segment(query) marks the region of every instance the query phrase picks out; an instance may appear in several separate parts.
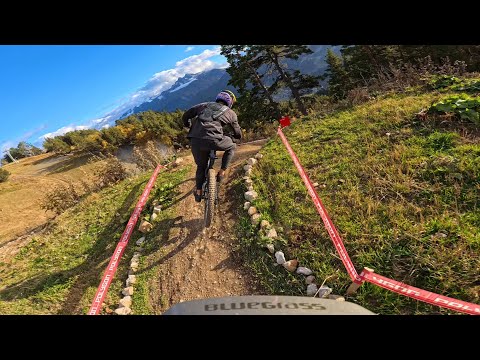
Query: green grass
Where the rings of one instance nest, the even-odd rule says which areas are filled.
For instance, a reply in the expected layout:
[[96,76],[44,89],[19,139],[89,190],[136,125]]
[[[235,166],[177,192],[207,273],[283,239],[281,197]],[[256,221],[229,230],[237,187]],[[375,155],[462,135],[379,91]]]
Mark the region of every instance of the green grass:
[[[421,120],[414,116],[444,95],[428,93],[417,95],[396,95],[322,117],[310,114],[283,131],[312,181],[320,184],[317,190],[331,218],[341,235],[347,250],[358,271],[365,267],[373,268],[377,273],[429,291],[479,304],[480,288],[480,261],[478,254],[480,247],[480,160],[480,145],[478,128],[459,120],[444,122],[433,117]],[[290,258],[297,257],[301,264],[313,270],[319,284],[327,277],[334,276],[325,283],[334,289],[334,293],[344,294],[351,282],[300,177],[280,139],[276,136],[270,140],[262,151],[265,156],[253,170],[254,187],[260,196],[254,203],[265,218],[284,229],[284,238],[289,245],[284,249]],[[428,314],[455,313],[396,294],[369,284],[364,284],[355,295],[347,299],[380,314]],[[256,247],[260,258],[253,266],[273,293],[305,294],[305,285],[298,286],[290,275],[273,268],[272,257]],[[244,237],[245,247],[249,250],[250,233],[248,222],[244,218],[239,230]],[[283,276],[288,283],[274,280]]]
[[[91,195],[79,204],[56,218],[47,233],[34,237],[30,243],[19,251],[9,264],[0,263],[1,288],[0,293],[0,314],[86,314],[89,308],[104,271],[135,206],[151,175],[151,171],[123,181],[118,184]],[[127,276],[129,261],[134,251],[134,243],[140,236],[137,225],[121,261],[105,300],[106,305],[112,309],[116,308]],[[171,192],[185,177],[188,169],[161,171],[142,214],[150,214],[152,209],[151,203],[154,197],[160,197],[166,207],[171,200],[164,192]]]

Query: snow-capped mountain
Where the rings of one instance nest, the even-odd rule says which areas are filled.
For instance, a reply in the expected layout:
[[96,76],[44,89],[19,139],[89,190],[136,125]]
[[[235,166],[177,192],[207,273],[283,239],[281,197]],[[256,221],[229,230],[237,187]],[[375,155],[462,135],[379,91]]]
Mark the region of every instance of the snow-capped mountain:
[[[202,73],[194,74],[188,74],[179,79],[168,89],[164,91],[158,96],[145,102],[129,110],[123,114],[118,118],[124,118],[130,115],[148,110],[174,112],[176,109],[185,110],[198,103],[206,101],[213,101],[217,93],[224,89],[228,89],[237,93],[233,87],[227,84],[230,78],[225,69],[214,69]],[[287,64],[289,68],[296,69],[308,74],[317,75],[323,74],[327,66],[325,59],[326,52],[330,45],[309,45],[313,52],[312,54],[302,56],[297,60],[288,60]],[[339,46],[333,46],[334,50],[338,50]]]

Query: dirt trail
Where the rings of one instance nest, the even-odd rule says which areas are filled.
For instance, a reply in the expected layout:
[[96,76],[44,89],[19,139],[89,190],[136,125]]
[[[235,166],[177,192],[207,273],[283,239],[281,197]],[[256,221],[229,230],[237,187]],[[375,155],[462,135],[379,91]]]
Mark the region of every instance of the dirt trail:
[[[195,165],[187,181],[180,188],[182,201],[177,206],[177,221],[174,226],[175,231],[171,231],[164,252],[165,256],[160,267],[158,282],[159,298],[155,306],[156,312],[163,312],[176,303],[201,298],[217,297],[233,295],[247,295],[258,294],[258,289],[241,264],[233,257],[232,252],[235,242],[234,228],[237,220],[232,199],[230,180],[235,177],[244,175],[242,168],[247,158],[255,155],[267,140],[263,140],[249,144],[243,144],[237,148],[233,161],[226,175],[226,179],[220,189],[220,205],[215,216],[214,222],[210,228],[203,230],[203,203],[195,203],[193,195]],[[220,168],[220,158],[215,164],[215,169]],[[187,161],[193,162],[192,156],[188,156]]]

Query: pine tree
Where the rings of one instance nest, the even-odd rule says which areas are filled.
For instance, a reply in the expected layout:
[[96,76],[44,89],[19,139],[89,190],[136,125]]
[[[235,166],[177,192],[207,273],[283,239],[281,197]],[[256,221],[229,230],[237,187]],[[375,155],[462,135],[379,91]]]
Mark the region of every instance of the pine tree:
[[254,102],[258,108],[257,116],[262,114],[268,118],[280,118],[280,112],[278,103],[274,101],[272,92],[266,85],[262,79],[262,75],[258,71],[261,65],[262,65],[255,53],[251,50],[251,46],[245,45],[223,45],[221,48],[221,54],[225,56],[230,65],[227,71],[231,77],[229,84],[237,88],[240,94],[240,97],[248,95],[250,102],[239,101],[239,108],[245,110],[241,113],[248,113],[253,116],[255,107],[249,103]]
[[291,92],[301,113],[305,115],[307,114],[306,108],[301,98],[302,94],[319,85],[318,84],[321,77],[302,74],[298,71],[289,71],[284,59],[290,59],[297,60],[301,55],[313,53],[306,45],[255,45],[250,47],[255,55],[259,65],[265,65],[267,69],[272,70],[272,74],[277,74],[273,87],[279,89],[286,86]]
[[326,59],[328,66],[325,72],[324,76],[328,81],[329,86],[328,87],[329,94],[335,98],[339,99],[344,97],[347,91],[350,87],[346,70],[345,70],[342,57],[334,53],[332,49],[328,49]]

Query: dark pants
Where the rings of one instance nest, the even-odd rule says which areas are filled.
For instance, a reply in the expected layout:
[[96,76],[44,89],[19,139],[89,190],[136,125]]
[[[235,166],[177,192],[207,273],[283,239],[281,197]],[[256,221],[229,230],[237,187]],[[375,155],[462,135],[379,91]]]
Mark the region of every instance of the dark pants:
[[192,138],[190,140],[191,150],[197,166],[196,175],[196,189],[200,190],[205,179],[205,173],[208,161],[208,158],[210,150],[214,150],[225,151],[222,160],[221,169],[226,170],[232,159],[236,148],[236,145],[230,137],[224,136],[222,140],[211,140]]

